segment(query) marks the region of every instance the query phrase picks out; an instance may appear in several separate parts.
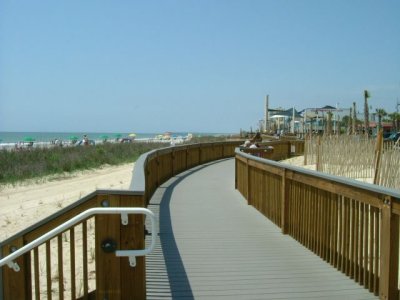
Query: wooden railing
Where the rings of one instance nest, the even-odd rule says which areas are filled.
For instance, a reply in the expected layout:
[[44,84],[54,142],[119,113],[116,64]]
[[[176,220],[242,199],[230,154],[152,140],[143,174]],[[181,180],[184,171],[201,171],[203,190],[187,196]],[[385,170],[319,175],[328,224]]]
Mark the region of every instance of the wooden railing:
[[[144,249],[144,216],[129,215],[129,225],[121,225],[121,217],[117,215],[96,215],[74,226],[16,260],[21,269],[18,273],[7,267],[3,267],[1,280],[2,294],[2,299],[126,299],[127,294],[132,299],[141,299],[145,292],[145,287],[143,279],[145,275],[145,262],[143,257],[137,257],[137,264],[135,268],[129,266],[128,257],[120,258],[103,250],[101,246],[106,241],[111,240],[119,250]],[[144,207],[143,194],[126,191],[103,191],[99,190],[83,198],[77,202],[10,238],[0,243],[1,252],[3,257],[46,233],[78,214],[90,208],[97,207]]]
[[208,143],[188,145],[166,148],[149,152],[141,156],[136,163],[131,185],[130,190],[144,193],[146,202],[147,203],[158,186],[173,176],[183,171],[208,162],[221,159],[235,156],[235,148],[242,144],[244,141],[231,141],[229,142]]
[[292,140],[272,140],[267,142],[259,143],[259,148],[254,148],[242,147],[239,149],[243,152],[251,154],[260,157],[276,161],[286,159],[298,155],[304,155],[304,140]]
[[236,187],[247,200],[249,204],[253,206],[280,227],[283,233],[290,235],[327,262],[369,290],[382,299],[398,299],[399,293],[398,285],[399,269],[399,236],[400,194],[398,190],[389,189],[344,178],[304,169],[256,157],[242,152],[237,149],[236,154]]
[[[7,267],[0,268],[0,299],[128,299],[146,299],[145,264],[145,257],[137,257],[136,268],[129,267],[128,257],[120,258],[115,256],[114,250],[145,249],[144,217],[140,215],[129,215],[129,225],[121,225],[121,218],[117,215],[99,215],[88,219],[64,232],[44,244],[39,246],[16,260],[21,269],[18,273]],[[192,167],[211,161],[234,156],[235,150],[243,141],[188,145],[155,150],[141,156],[135,164],[131,185],[129,191],[99,190],[85,197],[47,218],[0,243],[0,258],[6,256],[15,249],[20,248],[74,216],[90,208],[97,207],[146,207],[149,199],[159,185],[174,175]]]

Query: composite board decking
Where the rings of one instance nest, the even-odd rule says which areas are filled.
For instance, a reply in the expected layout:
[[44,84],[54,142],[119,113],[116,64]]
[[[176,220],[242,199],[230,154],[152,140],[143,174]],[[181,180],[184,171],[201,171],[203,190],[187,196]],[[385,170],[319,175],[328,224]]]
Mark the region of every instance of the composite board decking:
[[156,250],[146,258],[147,295],[148,299],[377,299],[374,295],[332,267],[289,236],[283,235],[278,227],[249,205],[234,187],[234,159],[228,159],[200,166],[175,176],[160,186],[150,201],[149,209],[159,215],[160,235]]

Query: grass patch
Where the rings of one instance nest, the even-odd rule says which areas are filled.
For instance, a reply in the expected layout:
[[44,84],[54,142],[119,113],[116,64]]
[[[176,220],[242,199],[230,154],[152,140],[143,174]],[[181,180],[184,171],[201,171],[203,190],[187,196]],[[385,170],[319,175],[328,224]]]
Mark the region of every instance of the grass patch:
[[44,149],[36,148],[20,151],[14,151],[0,150],[0,184],[14,184],[21,181],[29,179],[35,179],[51,175],[59,175],[75,171],[98,168],[106,164],[111,165],[117,165],[136,161],[139,156],[144,153],[153,149],[162,147],[166,145],[155,143],[126,143],[122,144],[116,143],[106,143],[101,145],[85,147],[45,148]]
[[[169,144],[155,143],[136,143],[107,143],[94,146],[40,148],[25,149],[21,151],[16,151],[0,150],[0,190],[2,185],[15,184],[22,181],[35,179],[39,181],[46,177],[50,176],[50,180],[56,180],[70,177],[72,172],[91,169],[98,168],[104,165],[116,165],[133,162],[142,154],[156,148],[167,147]],[[229,139],[227,136],[202,136],[200,137],[193,137],[187,144],[213,142],[225,141]]]

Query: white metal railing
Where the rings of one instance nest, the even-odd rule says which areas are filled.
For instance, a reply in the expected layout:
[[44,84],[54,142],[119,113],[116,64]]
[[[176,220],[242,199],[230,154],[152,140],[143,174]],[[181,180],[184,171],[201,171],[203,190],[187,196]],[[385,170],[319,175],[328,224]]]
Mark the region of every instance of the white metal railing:
[[144,256],[153,251],[158,233],[156,222],[156,218],[153,212],[145,208],[126,208],[122,207],[116,208],[97,208],[91,208],[81,213],[36,239],[13,252],[0,260],[0,267],[7,265],[15,271],[18,272],[20,269],[19,265],[15,262],[15,259],[26,253],[61,233],[67,230],[72,226],[89,217],[98,214],[121,214],[121,222],[124,226],[128,224],[128,214],[143,214],[150,217],[152,237],[150,246],[148,248],[136,250],[116,250],[115,253],[117,257],[129,257],[130,266],[135,267],[136,265],[136,256]]

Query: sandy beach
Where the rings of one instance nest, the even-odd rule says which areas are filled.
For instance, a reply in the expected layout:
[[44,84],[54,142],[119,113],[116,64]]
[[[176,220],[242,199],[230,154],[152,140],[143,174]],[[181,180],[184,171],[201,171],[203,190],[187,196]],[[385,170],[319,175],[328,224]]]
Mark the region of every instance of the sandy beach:
[[97,189],[127,189],[130,184],[132,171],[135,164],[132,163],[116,166],[106,166],[99,169],[78,172],[62,177],[45,179],[38,183],[34,182],[24,182],[15,186],[0,186],[0,201],[1,205],[0,218],[0,241],[1,241],[27,227],[50,215],[60,209],[74,202]]

